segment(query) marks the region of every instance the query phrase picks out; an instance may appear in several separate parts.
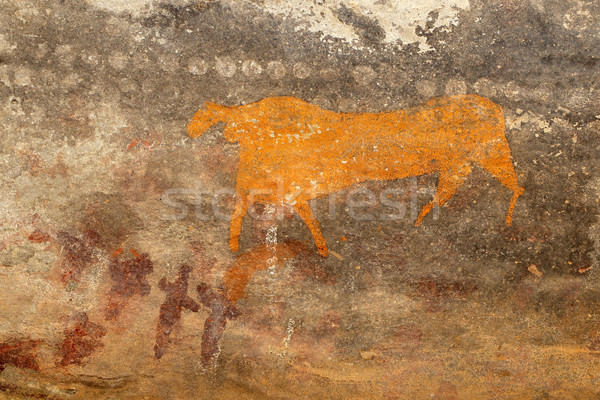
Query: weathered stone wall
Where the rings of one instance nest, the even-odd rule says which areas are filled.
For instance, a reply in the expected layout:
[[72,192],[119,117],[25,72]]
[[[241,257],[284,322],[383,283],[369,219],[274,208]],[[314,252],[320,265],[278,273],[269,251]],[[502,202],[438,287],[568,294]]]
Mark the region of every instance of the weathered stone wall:
[[[600,227],[597,218],[600,195],[600,3],[586,0],[430,0],[414,5],[398,1],[187,1],[163,2],[103,0],[67,1],[0,1],[0,398],[106,399],[287,398],[387,398],[392,399],[597,398],[600,363],[599,277]],[[221,123],[199,138],[189,138],[185,129],[193,115],[207,101],[236,107],[272,96],[293,96],[335,112],[381,112],[416,106],[436,96],[468,93],[487,97],[504,109],[507,137],[517,178],[524,191],[516,204],[512,226],[504,225],[511,192],[477,165],[450,201],[415,227],[416,215],[436,191],[437,173],[397,180],[368,181],[359,185],[377,200],[361,208],[347,201],[355,186],[312,203],[330,252],[326,259],[318,254],[309,230],[290,208],[257,207],[242,223],[239,254],[229,251],[229,225],[240,155],[239,145],[225,140]],[[394,189],[392,204],[380,201]],[[269,221],[274,210],[284,217]]]

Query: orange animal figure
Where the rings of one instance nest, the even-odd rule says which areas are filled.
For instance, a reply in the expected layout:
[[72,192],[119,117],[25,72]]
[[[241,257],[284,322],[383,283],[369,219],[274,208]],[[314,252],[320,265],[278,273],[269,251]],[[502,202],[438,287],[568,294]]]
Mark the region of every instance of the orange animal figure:
[[513,192],[505,222],[510,226],[516,201],[523,191],[517,181],[505,132],[503,109],[488,99],[475,95],[433,98],[416,107],[381,113],[342,113],[326,110],[294,97],[270,97],[251,104],[230,107],[208,102],[194,115],[187,128],[187,133],[195,138],[217,123],[225,122],[224,136],[228,141],[240,143],[240,160],[236,184],[236,204],[230,227],[230,249],[237,252],[243,217],[252,203],[292,205],[311,231],[316,246],[321,256],[328,257],[328,247],[308,201],[351,186],[357,183],[372,180],[395,180],[439,171],[439,183],[433,200],[423,207],[415,223],[417,227],[436,204],[441,206],[453,196],[469,174],[473,165],[478,165],[490,173]]

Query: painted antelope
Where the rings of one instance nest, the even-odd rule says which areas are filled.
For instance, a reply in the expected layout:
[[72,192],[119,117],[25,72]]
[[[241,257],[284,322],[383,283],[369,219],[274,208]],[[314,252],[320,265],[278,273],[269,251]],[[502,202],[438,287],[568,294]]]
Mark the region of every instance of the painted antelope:
[[436,204],[441,206],[453,196],[469,174],[473,165],[478,165],[490,173],[513,192],[505,222],[511,225],[514,206],[523,189],[518,183],[505,133],[503,109],[488,99],[475,95],[455,96],[434,98],[416,107],[381,113],[340,113],[326,110],[294,97],[270,97],[251,104],[231,107],[208,102],[194,115],[187,128],[187,134],[196,138],[216,123],[225,122],[224,137],[231,142],[240,142],[240,160],[236,184],[236,204],[230,227],[230,249],[237,252],[243,217],[252,203],[291,205],[311,231],[316,246],[321,256],[328,256],[328,247],[308,201],[368,180],[395,180],[439,171],[439,183],[433,200],[422,208],[415,223],[417,227]]

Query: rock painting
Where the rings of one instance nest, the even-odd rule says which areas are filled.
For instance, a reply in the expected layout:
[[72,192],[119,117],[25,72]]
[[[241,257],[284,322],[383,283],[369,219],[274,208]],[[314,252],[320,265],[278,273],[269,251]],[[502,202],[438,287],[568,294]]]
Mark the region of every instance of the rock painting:
[[184,309],[194,312],[198,312],[200,305],[188,295],[188,286],[189,276],[192,271],[191,267],[186,265],[182,265],[179,270],[179,275],[175,281],[169,283],[164,277],[160,280],[158,285],[160,289],[166,293],[166,298],[160,309],[159,319],[156,331],[156,342],[154,348],[155,356],[158,360],[162,357],[170,341],[169,338],[173,328],[177,324],[181,318],[181,314]]
[[134,257],[121,262],[118,257],[121,250],[117,251],[109,267],[110,276],[113,282],[109,295],[109,303],[105,311],[105,316],[106,320],[116,320],[124,309],[131,298],[135,295],[146,296],[150,294],[151,288],[147,280],[147,275],[153,272],[153,264],[147,253],[139,254],[133,248],[130,251]]
[[90,321],[86,312],[81,312],[76,314],[68,320],[64,333],[65,337],[59,348],[59,354],[62,358],[58,363],[59,366],[66,366],[72,364],[82,364],[84,359],[94,353],[98,348],[103,347],[101,339],[107,333],[106,328],[96,323]]
[[39,365],[37,360],[36,349],[42,341],[29,339],[25,340],[10,340],[6,342],[0,343],[0,373],[5,369],[8,364],[19,368],[24,368],[32,370],[39,371]]
[[[200,284],[197,289],[201,303],[210,309],[210,315],[205,321],[202,338],[201,353],[202,364],[207,367],[214,363],[219,352],[219,342],[227,325],[227,321],[238,317],[241,313],[236,307],[237,301],[244,297],[245,290],[254,274],[259,271],[268,269],[271,265],[280,268],[287,261],[294,259],[300,260],[302,256],[310,252],[304,243],[297,241],[288,241],[283,243],[273,244],[262,244],[245,251],[236,257],[223,276],[223,282],[220,287],[212,288],[205,283]],[[312,277],[329,284],[332,279],[314,263],[309,264],[308,259],[302,259],[298,266],[298,274]]]
[[600,399],[600,65],[600,0],[428,0],[424,2],[391,0],[230,0],[87,0],[65,1],[2,1],[0,22],[0,399],[207,399]]
[[223,293],[223,288],[211,288],[205,282],[197,286],[197,290],[200,302],[206,307],[210,309],[210,315],[205,321],[203,331],[201,345],[201,361],[204,367],[210,366],[212,362],[216,361],[220,349],[218,343],[225,329],[228,320],[235,318],[239,314],[234,305],[229,301]]
[[480,166],[513,192],[506,217],[506,224],[511,225],[515,202],[524,190],[518,183],[505,133],[505,122],[502,108],[488,99],[474,94],[434,98],[419,106],[389,112],[373,113],[339,113],[327,110],[294,97],[273,97],[235,108],[208,102],[194,115],[187,128],[188,136],[198,137],[210,127],[223,121],[226,125],[223,132],[226,140],[240,143],[240,161],[236,181],[236,204],[230,227],[230,250],[238,251],[243,218],[254,203],[281,205],[291,205],[310,230],[319,253],[326,258],[329,253],[327,244],[308,201],[368,180],[392,180],[439,172],[437,191],[432,201],[423,207],[415,222],[418,227],[434,206],[446,203],[466,180],[474,165]]
[[[70,234],[64,231],[59,231],[56,236],[56,240],[62,247],[62,256],[60,266],[60,275],[61,279],[64,283],[68,283],[72,281],[79,282],[87,266],[94,261],[94,250],[99,240],[99,236],[97,232],[93,231],[86,231],[81,238]],[[30,240],[39,242],[48,240],[43,234],[34,232],[30,237]]]
[[227,298],[234,304],[244,295],[244,291],[254,273],[258,271],[267,269],[270,265],[268,259],[277,260],[276,265],[280,267],[284,260],[290,259],[307,250],[306,246],[302,242],[291,241],[272,246],[263,244],[255,247],[239,255],[224,275],[223,280],[226,290]]

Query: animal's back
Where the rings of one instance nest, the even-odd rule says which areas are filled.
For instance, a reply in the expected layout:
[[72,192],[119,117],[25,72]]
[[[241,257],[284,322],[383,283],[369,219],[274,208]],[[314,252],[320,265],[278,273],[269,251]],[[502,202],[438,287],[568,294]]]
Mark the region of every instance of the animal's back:
[[253,121],[252,133],[241,143],[252,158],[263,152],[264,156],[258,158],[277,160],[280,166],[297,166],[301,163],[329,165],[338,159],[350,159],[363,158],[374,151],[382,156],[387,153],[391,161],[404,159],[404,162],[430,162],[441,157],[446,157],[449,150],[457,157],[474,151],[504,134],[504,121],[501,107],[486,99],[476,95],[433,98],[424,104],[401,110],[376,113],[342,113],[326,110],[294,97],[273,97],[240,107],[245,119]]
[[257,102],[239,107],[238,111],[244,114],[245,118],[253,120],[255,127],[264,132],[263,142],[272,139],[283,146],[290,146],[299,141],[308,141],[315,145],[323,145],[326,140],[373,142],[380,142],[387,137],[391,142],[400,139],[411,141],[411,138],[427,136],[428,140],[443,143],[449,140],[461,140],[456,136],[463,136],[465,140],[483,141],[497,135],[498,131],[491,132],[490,127],[503,127],[504,119],[502,108],[488,99],[475,95],[461,95],[457,96],[432,98],[427,102],[410,108],[376,113],[342,113],[323,109],[298,98],[287,96],[266,98]]

